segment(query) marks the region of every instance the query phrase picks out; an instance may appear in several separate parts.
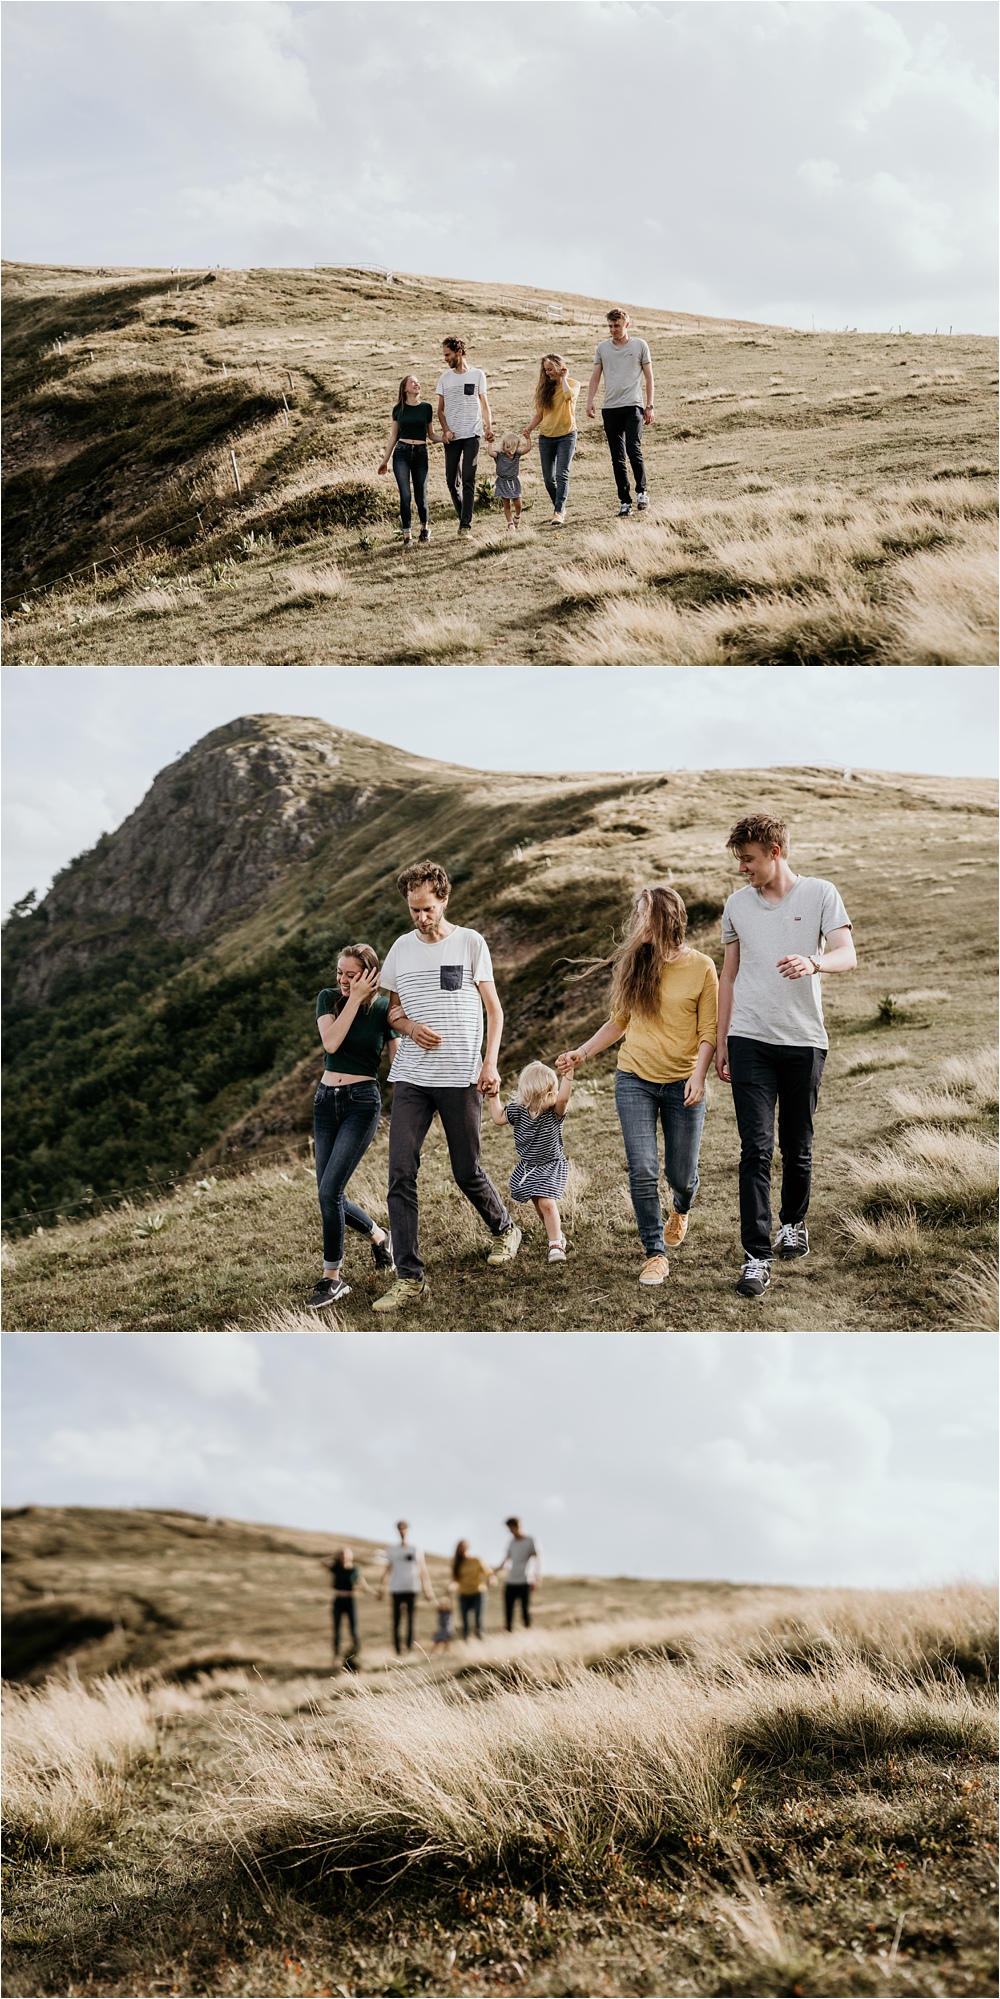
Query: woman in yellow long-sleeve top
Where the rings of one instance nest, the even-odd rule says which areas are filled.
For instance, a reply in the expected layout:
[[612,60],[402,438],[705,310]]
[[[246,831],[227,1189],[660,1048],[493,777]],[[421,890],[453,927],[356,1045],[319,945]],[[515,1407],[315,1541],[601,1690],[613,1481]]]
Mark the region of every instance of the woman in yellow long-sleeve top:
[[[614,957],[610,1018],[583,1045],[558,1057],[556,1065],[565,1075],[589,1057],[623,1040],[616,1076],[616,1103],[627,1156],[631,1199],[646,1259],[638,1281],[644,1286],[661,1285],[669,1272],[667,1249],[683,1242],[698,1184],[698,1159],[706,1109],[706,1077],[717,1045],[718,977],[712,960],[686,944],[687,911],[682,898],[673,888],[656,884],[641,890],[634,906],[629,933]],[[665,1176],[672,1193],[672,1208],[665,1230],[659,1193],[658,1124],[663,1130]]]

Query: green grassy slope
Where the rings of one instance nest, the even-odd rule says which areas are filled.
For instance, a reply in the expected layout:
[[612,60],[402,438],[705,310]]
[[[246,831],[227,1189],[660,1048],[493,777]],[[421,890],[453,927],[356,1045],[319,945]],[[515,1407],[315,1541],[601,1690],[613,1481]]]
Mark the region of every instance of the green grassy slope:
[[[5,270],[7,399],[5,580],[6,656],[12,663],[316,663],[450,658],[507,661],[749,659],[990,662],[995,343],[981,338],[800,333],[632,307],[634,327],[650,340],[658,375],[656,427],[647,434],[653,512],[625,529],[637,550],[647,527],[667,526],[670,549],[647,549],[652,627],[621,633],[593,614],[607,576],[579,585],[593,529],[607,527],[617,508],[601,429],[581,415],[569,521],[562,537],[545,536],[549,510],[535,457],[525,461],[525,532],[513,545],[485,506],[473,545],[458,547],[439,456],[432,457],[432,545],[400,557],[394,482],[375,477],[401,375],[413,369],[431,390],[439,375],[441,335],[460,330],[489,375],[496,424],[517,427],[529,416],[540,354],[558,348],[585,384],[605,309],[603,301],[402,274],[392,281],[357,271],[93,272],[11,264]],[[707,601],[726,612],[721,632],[663,626],[658,615]],[[712,509],[731,501],[753,513],[771,565],[747,562],[745,520],[720,524]],[[796,525],[816,509],[831,561],[797,546]],[[930,551],[948,559],[948,575],[925,575],[910,559]],[[915,615],[910,584],[919,600],[948,601],[949,617]],[[79,574],[47,596],[32,592],[73,570]],[[242,493],[236,495],[229,450],[236,450]]]
[[[7,1142],[12,1146],[11,1227],[43,1230],[8,1245],[7,1324],[32,1328],[268,1326],[295,1312],[314,1272],[318,1225],[307,1157],[312,1092],[319,1074],[312,1007],[342,944],[363,934],[383,950],[402,923],[392,876],[418,850],[435,852],[456,878],[452,915],[486,931],[507,1016],[502,1072],[509,1089],[523,1060],[552,1058],[604,1018],[606,975],[580,972],[608,955],[637,883],[671,877],[693,909],[693,941],[719,956],[717,913],[733,881],[724,833],[750,801],[774,804],[791,824],[793,866],[837,881],[856,926],[859,972],[825,986],[832,1045],[818,1121],[812,1257],[775,1281],[767,1322],[796,1329],[976,1325],[988,1311],[994,1180],[990,1143],[996,1092],[986,1072],[954,1081],[946,1065],[992,1044],[995,846],[987,784],[806,771],[687,773],[563,780],[438,771],[410,785],[390,779],[356,821],[260,886],[256,907],[215,916],[179,971],[129,977],[113,952],[13,1005]],[[479,1225],[453,1189],[438,1139],[431,1135],[422,1172],[423,1238],[433,1289],[419,1323],[444,1328],[742,1326],[749,1308],[733,1297],[738,1147],[728,1091],[713,1083],[698,1209],[664,1294],[637,1292],[637,1255],[612,1092],[612,1057],[582,1071],[566,1135],[575,1175],[566,1208],[573,1248],[566,1269],[543,1269],[537,1230],[510,1271],[486,1273]],[[375,1277],[364,1246],[348,1243],[346,1325],[371,1328]],[[29,985],[60,960],[58,923],[38,944],[15,939],[15,968]],[[385,1217],[385,1130],[355,1180],[357,1196]],[[73,1031],[77,1073],[56,1099],[47,1086],[52,1046]],[[512,1165],[506,1137],[488,1127],[484,1154],[499,1185]],[[130,1210],[87,1219],[102,1188],[134,1188]],[[94,898],[100,861],[81,863],[81,899]],[[184,1186],[145,1193],[147,1168],[159,1182],[189,1176]],[[269,1169],[246,1182],[219,1175],[265,1162]],[[844,1235],[848,1209],[865,1227]]]

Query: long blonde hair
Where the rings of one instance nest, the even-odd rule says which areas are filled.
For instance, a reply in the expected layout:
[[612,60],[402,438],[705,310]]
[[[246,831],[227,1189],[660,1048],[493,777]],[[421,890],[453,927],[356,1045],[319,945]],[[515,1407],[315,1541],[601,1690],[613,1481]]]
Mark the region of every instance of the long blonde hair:
[[559,385],[558,381],[547,375],[545,368],[545,362],[551,362],[557,365],[561,374],[566,365],[564,358],[555,352],[542,356],[539,376],[535,391],[535,407],[537,412],[543,412],[551,407],[556,389]]
[[629,931],[614,956],[610,1010],[614,1016],[657,1016],[660,1010],[660,981],[663,963],[680,953],[684,946],[688,913],[682,897],[671,887],[655,884],[641,890],[637,898]]
[[[344,958],[352,958],[359,962],[365,971],[378,973],[380,967],[378,955],[371,946],[366,943],[346,945],[338,954],[338,962]],[[345,997],[338,990],[333,1009],[334,1016],[340,1012],[346,1003]],[[376,993],[363,1000],[361,1010],[367,1010],[372,1006]]]

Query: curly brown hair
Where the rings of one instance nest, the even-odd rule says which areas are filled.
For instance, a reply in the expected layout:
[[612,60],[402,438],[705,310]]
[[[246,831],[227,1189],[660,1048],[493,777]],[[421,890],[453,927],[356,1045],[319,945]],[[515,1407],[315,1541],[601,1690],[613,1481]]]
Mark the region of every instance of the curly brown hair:
[[768,850],[777,844],[782,858],[788,858],[788,834],[785,822],[778,816],[766,813],[753,813],[745,816],[734,826],[728,837],[727,848],[734,852],[751,842]]
[[641,890],[635,903],[629,932],[614,955],[610,1012],[617,1020],[635,1015],[648,1018],[659,1016],[661,1003],[661,974],[664,963],[678,954],[684,947],[687,924],[687,910],[681,895],[670,886],[655,884]]
[[397,889],[405,899],[413,889],[427,885],[438,899],[446,902],[451,892],[451,883],[445,870],[438,864],[430,860],[423,860],[412,864],[403,870],[397,878]]

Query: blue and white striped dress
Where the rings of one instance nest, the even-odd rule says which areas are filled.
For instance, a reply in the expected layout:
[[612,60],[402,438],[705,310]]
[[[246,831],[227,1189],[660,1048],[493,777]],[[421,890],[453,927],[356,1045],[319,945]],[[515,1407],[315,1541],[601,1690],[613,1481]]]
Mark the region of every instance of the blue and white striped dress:
[[513,1129],[518,1162],[510,1178],[509,1191],[515,1201],[526,1203],[535,1198],[558,1199],[564,1191],[568,1177],[569,1166],[563,1147],[562,1129],[563,1121],[551,1107],[533,1117],[523,1104],[513,1100],[506,1105],[505,1117]]

